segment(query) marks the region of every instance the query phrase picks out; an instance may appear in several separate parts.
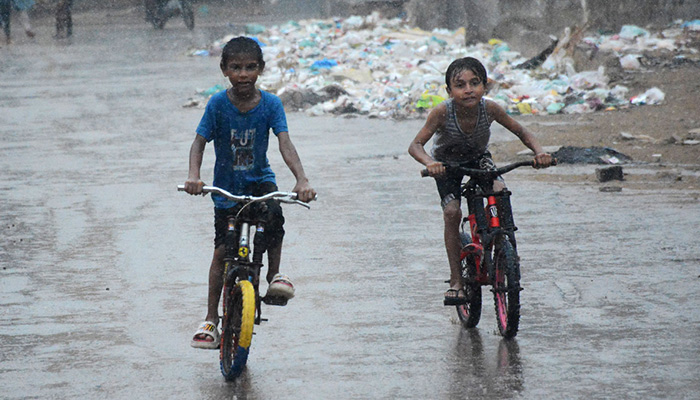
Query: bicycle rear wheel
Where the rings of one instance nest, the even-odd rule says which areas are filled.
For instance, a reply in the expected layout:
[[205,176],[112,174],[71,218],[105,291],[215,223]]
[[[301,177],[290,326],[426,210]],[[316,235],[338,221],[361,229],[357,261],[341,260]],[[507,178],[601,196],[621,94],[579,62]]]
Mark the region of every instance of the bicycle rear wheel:
[[222,323],[222,328],[220,352],[220,360],[221,372],[227,381],[233,380],[239,376],[246,364],[252,339],[255,316],[255,293],[251,282],[245,280],[239,282],[231,288],[227,288],[224,292],[224,315]]
[[500,334],[506,338],[511,338],[517,335],[520,315],[520,270],[518,257],[515,249],[508,237],[497,238],[496,243],[501,243],[494,252],[492,260],[494,264],[494,277],[493,288],[495,308],[497,318],[497,322]]
[[[462,251],[461,256],[462,278],[464,291],[467,298],[467,303],[456,306],[457,314],[462,324],[466,328],[473,328],[477,326],[480,320],[482,304],[482,298],[481,285],[475,282],[476,272],[476,268],[474,256]],[[461,239],[463,248],[471,242],[470,236],[464,232],[461,232]]]

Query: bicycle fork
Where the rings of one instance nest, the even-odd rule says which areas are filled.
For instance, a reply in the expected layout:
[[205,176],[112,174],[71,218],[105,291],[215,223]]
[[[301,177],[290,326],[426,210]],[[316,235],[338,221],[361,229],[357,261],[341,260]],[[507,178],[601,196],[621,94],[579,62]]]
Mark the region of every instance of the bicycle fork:
[[[261,317],[261,298],[259,292],[259,281],[263,255],[265,251],[263,235],[264,235],[264,227],[262,223],[252,224],[244,221],[241,225],[241,235],[239,241],[239,255],[249,263],[248,274],[246,278],[253,284],[255,295],[256,314],[255,319],[255,324],[258,325],[267,319]],[[255,230],[255,234],[253,238],[253,245],[252,262],[250,262],[250,231],[253,226]]]

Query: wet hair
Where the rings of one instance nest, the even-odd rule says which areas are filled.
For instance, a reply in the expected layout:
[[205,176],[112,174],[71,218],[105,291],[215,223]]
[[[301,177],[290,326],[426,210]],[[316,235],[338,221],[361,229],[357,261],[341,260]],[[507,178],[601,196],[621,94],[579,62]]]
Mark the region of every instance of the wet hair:
[[487,73],[483,64],[478,60],[472,57],[464,57],[453,61],[449,66],[446,72],[445,77],[447,88],[449,91],[451,88],[451,80],[460,73],[466,71],[472,71],[482,82],[485,86],[487,83]]
[[221,65],[224,69],[229,60],[236,55],[242,54],[251,55],[255,57],[261,69],[264,69],[265,64],[261,47],[256,41],[250,38],[242,36],[240,36],[230,40],[223,48],[221,58]]

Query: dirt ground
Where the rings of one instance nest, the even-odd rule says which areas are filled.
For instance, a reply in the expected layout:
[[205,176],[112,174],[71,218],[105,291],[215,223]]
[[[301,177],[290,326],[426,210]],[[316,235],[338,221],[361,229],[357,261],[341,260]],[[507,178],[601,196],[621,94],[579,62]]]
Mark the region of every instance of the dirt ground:
[[[522,116],[517,119],[535,132],[544,146],[610,147],[631,157],[635,166],[654,167],[643,174],[627,175],[625,185],[650,184],[655,183],[662,187],[668,185],[679,187],[699,187],[698,173],[700,169],[700,145],[685,145],[674,142],[673,137],[683,139],[689,137],[689,131],[700,128],[700,95],[700,66],[688,64],[673,68],[665,67],[654,68],[638,72],[624,74],[620,83],[628,87],[631,93],[641,93],[650,88],[657,87],[665,93],[665,101],[659,105],[634,106],[624,109],[583,114],[544,116]],[[512,155],[522,150],[522,145],[516,141],[491,146]],[[622,138],[622,132],[637,136],[647,136],[654,139],[630,140]],[[596,179],[587,174],[583,179]]]
[[[543,134],[542,140],[545,145],[599,146],[612,147],[640,162],[655,162],[654,154],[661,154],[661,160],[668,164],[695,165],[700,164],[700,147],[675,143],[670,140],[674,135],[684,139],[690,130],[700,128],[700,95],[700,69],[696,66],[685,66],[673,69],[662,68],[640,73],[629,74],[624,84],[629,86],[631,93],[640,92],[652,87],[659,87],[666,95],[665,101],[662,105],[632,107],[620,110],[579,115],[563,115],[540,117],[534,117],[532,121],[533,127]],[[645,135],[655,138],[655,142],[640,140],[625,140],[621,137],[620,132],[626,132],[636,136]],[[554,121],[573,122],[573,127],[562,128],[548,123]]]

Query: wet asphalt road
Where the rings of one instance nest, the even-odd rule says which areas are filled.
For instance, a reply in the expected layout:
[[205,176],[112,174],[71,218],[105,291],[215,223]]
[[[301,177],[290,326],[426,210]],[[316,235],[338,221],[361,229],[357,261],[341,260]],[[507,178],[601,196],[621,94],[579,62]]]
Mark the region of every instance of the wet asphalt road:
[[[202,110],[180,108],[196,89],[221,83],[217,60],[185,57],[186,49],[201,46],[228,33],[226,26],[200,19],[194,32],[187,32],[178,20],[157,33],[128,12],[76,16],[76,38],[70,43],[52,42],[48,24],[34,43],[22,40],[0,53],[0,394],[4,399],[47,398],[355,399],[376,398],[454,399],[459,398],[655,398],[694,399],[700,392],[700,203],[697,191],[625,191],[603,194],[594,183],[560,183],[560,174],[593,174],[593,168],[563,166],[545,171],[518,170],[505,177],[513,193],[523,276],[521,332],[510,342],[497,336],[492,301],[485,296],[482,320],[476,330],[461,329],[453,309],[441,306],[447,267],[442,243],[441,218],[433,181],[418,178],[419,167],[405,152],[421,123],[288,115],[291,134],[319,198],[310,210],[288,206],[283,269],[297,284],[297,297],[285,308],[264,307],[268,321],[256,329],[247,370],[236,383],[225,383],[218,371],[217,352],[190,349],[188,341],[204,314],[207,273],[213,232],[211,199],[185,196],[174,189],[186,179],[188,150]],[[294,185],[273,144],[269,155],[283,191]],[[205,180],[211,183],[212,147],[205,154]],[[498,130],[495,141],[506,137]]]

